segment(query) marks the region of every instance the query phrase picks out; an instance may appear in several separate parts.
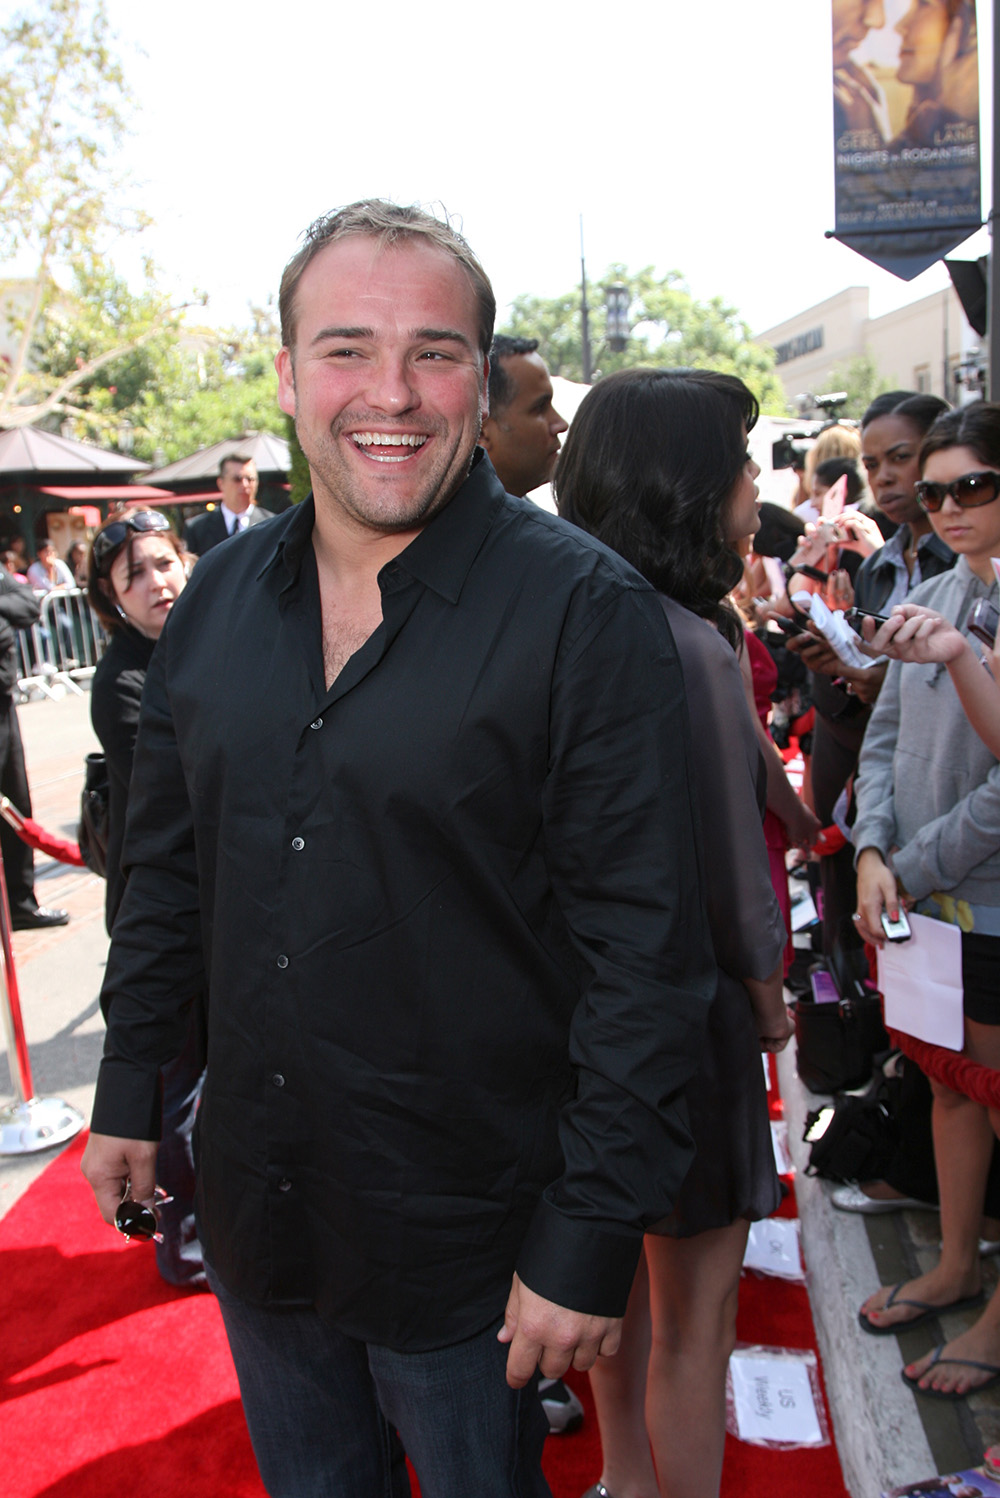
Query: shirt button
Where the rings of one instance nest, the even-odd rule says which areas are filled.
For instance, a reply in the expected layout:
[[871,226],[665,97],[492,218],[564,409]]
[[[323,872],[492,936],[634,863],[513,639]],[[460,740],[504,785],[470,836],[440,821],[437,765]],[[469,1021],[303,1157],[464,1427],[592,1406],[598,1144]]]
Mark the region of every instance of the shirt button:
[[287,1192],[291,1189],[292,1185],[291,1181],[286,1178],[279,1181],[278,1186],[279,1191],[283,1193]]
[[285,1084],[285,1080],[282,1074],[276,1073],[272,1075],[271,1080],[273,1085],[278,1088],[282,1088]]
[[293,838],[291,844],[293,850],[300,851],[304,849],[305,845],[304,839],[298,835],[297,837]]
[[309,725],[311,729],[316,730],[320,729],[323,725],[323,717],[319,717]]
[[289,960],[286,954],[281,954],[276,958],[278,969],[285,969],[289,964]]

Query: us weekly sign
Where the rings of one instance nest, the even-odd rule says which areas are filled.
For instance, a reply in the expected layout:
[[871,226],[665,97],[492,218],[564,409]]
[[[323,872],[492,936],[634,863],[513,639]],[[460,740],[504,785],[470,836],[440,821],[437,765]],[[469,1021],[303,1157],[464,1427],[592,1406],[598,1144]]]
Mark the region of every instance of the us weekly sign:
[[832,0],[836,220],[835,237],[876,263],[909,281],[981,226],[979,86],[975,0]]

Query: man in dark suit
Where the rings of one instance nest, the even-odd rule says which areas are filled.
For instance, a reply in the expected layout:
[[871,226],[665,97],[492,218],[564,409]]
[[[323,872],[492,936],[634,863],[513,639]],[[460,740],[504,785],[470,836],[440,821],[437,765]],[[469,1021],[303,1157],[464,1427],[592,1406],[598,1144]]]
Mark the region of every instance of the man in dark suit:
[[229,537],[251,526],[272,518],[272,513],[255,504],[258,476],[253,459],[237,453],[223,458],[217,482],[223,498],[217,508],[194,518],[185,525],[183,539],[185,548],[199,557]]

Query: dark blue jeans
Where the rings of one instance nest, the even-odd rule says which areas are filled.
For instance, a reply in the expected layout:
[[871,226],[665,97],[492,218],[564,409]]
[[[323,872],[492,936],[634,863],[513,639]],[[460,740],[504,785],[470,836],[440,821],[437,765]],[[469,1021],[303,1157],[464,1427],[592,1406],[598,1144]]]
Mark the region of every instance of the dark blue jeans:
[[208,1267],[209,1284],[218,1297],[240,1385],[242,1401],[262,1479],[270,1498],[408,1498],[410,1491],[403,1453],[404,1445],[420,1481],[423,1498],[552,1498],[539,1463],[548,1425],[534,1383],[519,1391],[508,1389],[504,1375],[507,1349],[496,1341],[498,1325],[461,1344],[427,1353],[400,1353],[352,1339],[325,1325],[311,1308],[261,1310],[228,1294]]

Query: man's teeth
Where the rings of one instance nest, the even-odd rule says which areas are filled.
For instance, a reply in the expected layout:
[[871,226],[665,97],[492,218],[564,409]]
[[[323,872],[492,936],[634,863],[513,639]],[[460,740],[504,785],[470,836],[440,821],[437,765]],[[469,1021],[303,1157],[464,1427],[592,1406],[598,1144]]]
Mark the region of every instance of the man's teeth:
[[422,434],[381,433],[366,432],[352,434],[352,440],[360,446],[407,446],[416,448],[422,446],[428,438]]

